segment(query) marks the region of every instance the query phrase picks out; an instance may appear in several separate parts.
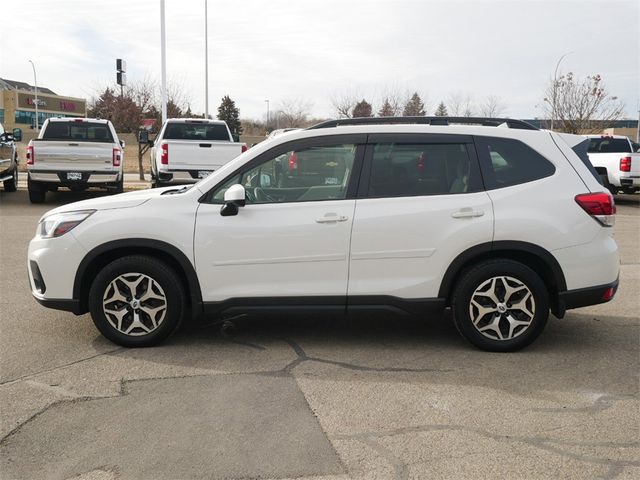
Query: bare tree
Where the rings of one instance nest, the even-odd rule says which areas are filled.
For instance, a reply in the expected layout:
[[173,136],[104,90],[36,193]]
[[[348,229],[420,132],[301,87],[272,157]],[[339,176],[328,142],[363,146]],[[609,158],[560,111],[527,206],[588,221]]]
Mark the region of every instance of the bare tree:
[[450,115],[458,117],[471,117],[475,115],[476,109],[471,94],[456,92],[449,96],[446,103]]
[[301,127],[306,124],[311,110],[312,104],[300,98],[283,99],[280,103],[277,111],[279,127],[286,128]]
[[500,97],[493,95],[487,96],[479,107],[480,115],[486,117],[499,117],[504,114],[504,112],[506,109],[506,104]]
[[360,96],[355,90],[351,89],[349,90],[345,90],[340,93],[336,94],[330,99],[337,118],[352,118],[352,112],[359,100]]
[[411,94],[406,90],[402,89],[396,85],[388,86],[382,89],[382,94],[379,98],[381,99],[381,103],[384,107],[385,102],[389,103],[391,116],[401,116],[405,105],[409,101]]
[[617,120],[621,118],[624,112],[624,105],[616,96],[612,96],[607,92],[601,76],[598,74],[587,76],[583,79],[577,78],[570,72],[566,74],[551,80],[546,89],[543,103],[546,114],[554,122],[556,130],[577,134],[597,132],[609,127]]

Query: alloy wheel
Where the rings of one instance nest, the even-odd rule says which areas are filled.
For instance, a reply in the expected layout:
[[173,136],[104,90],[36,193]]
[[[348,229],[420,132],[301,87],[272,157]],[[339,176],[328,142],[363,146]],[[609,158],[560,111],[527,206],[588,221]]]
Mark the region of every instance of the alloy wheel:
[[110,282],[105,290],[103,297],[103,313],[113,328],[126,335],[135,336],[147,335],[157,329],[164,320],[167,309],[167,299],[164,291],[157,281],[145,274],[132,272],[120,275]]
[[535,316],[535,301],[532,293],[526,285],[513,277],[505,276],[496,276],[485,281],[478,286],[473,293],[469,305],[469,314],[475,328],[485,337],[495,340],[510,340],[523,334],[529,327]]

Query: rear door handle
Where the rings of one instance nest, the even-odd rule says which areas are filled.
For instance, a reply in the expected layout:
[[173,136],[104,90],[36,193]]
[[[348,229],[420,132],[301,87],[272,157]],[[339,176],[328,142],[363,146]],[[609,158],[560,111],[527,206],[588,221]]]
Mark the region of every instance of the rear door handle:
[[339,215],[341,216],[335,215],[337,214],[329,213],[331,214],[327,214],[323,217],[322,217],[315,219],[316,223],[330,223],[343,222],[348,220],[348,216]]
[[483,216],[485,212],[481,210],[474,210],[470,208],[464,208],[451,214],[452,218],[470,218],[479,217]]

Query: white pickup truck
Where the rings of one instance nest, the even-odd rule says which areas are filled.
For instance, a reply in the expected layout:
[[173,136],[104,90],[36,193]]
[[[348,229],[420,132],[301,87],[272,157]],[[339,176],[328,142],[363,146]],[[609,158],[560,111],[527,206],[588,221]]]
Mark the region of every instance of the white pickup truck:
[[634,150],[634,145],[626,136],[616,135],[585,135],[589,139],[588,152],[589,159],[597,172],[601,176],[603,185],[614,195],[621,190],[625,193],[633,193],[640,190],[640,153]]
[[73,191],[81,191],[91,187],[102,187],[120,194],[123,190],[123,154],[124,142],[120,141],[111,122],[107,120],[84,118],[50,118],[45,121],[38,137],[28,144],[26,157],[29,199],[33,203],[44,203],[46,191],[57,191],[59,187],[66,187]]
[[246,144],[235,142],[227,125],[224,121],[185,118],[187,119],[168,119],[162,127],[154,141],[151,150],[151,171],[153,188],[174,184],[181,184],[194,183],[208,175],[247,150]]

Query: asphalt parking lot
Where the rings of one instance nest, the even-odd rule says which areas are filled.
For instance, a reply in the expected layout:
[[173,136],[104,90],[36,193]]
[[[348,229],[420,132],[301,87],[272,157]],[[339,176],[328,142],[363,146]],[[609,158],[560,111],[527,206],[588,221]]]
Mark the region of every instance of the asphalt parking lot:
[[541,339],[522,352],[507,354],[482,353],[464,342],[448,319],[430,318],[423,322],[401,317],[260,319],[240,319],[224,331],[215,326],[190,325],[158,348],[131,350],[117,347],[100,336],[89,317],[43,309],[31,298],[26,279],[26,250],[40,215],[49,208],[96,194],[54,193],[43,206],[29,204],[25,190],[10,194],[0,191],[0,409],[0,477],[4,479],[203,479],[304,478],[320,480],[365,479],[482,478],[640,478],[639,368],[640,364],[640,195],[618,197],[616,237],[621,249],[621,286],[613,303],[571,311],[563,320],[551,319]]

